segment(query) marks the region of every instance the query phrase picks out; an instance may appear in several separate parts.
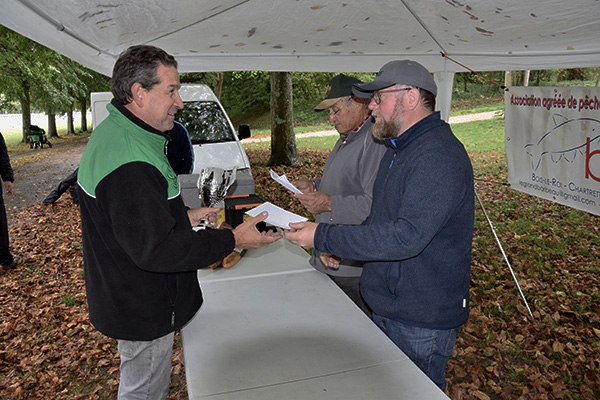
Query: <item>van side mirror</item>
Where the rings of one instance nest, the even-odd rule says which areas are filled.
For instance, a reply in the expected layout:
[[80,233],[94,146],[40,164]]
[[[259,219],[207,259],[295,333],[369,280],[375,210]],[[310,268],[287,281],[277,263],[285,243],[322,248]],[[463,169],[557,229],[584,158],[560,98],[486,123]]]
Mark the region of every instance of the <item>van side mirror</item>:
[[251,136],[250,128],[248,124],[242,124],[239,126],[238,133],[238,137],[240,140],[248,138]]

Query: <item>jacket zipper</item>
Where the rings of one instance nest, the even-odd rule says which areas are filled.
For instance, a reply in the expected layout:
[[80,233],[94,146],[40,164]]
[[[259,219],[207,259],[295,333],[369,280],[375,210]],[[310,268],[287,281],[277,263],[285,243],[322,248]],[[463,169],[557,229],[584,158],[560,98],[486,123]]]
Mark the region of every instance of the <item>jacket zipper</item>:
[[171,322],[171,327],[175,326],[176,317],[175,306],[177,295],[179,282],[176,277],[176,285],[175,301],[173,298],[169,289],[169,286],[167,282],[167,291],[171,305],[171,319],[170,324]]

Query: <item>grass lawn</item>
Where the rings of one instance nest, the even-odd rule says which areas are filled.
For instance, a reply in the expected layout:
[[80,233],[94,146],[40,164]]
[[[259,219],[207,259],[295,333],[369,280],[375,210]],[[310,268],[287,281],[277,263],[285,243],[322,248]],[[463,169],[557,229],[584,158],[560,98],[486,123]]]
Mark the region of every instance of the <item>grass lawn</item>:
[[[46,154],[41,154],[38,149],[31,149],[29,143],[22,143],[22,132],[19,130],[8,130],[6,131],[2,131],[2,136],[4,137],[7,147],[8,152],[11,157],[27,153],[31,155],[26,158],[28,159],[38,159],[47,156]],[[48,138],[53,147],[49,152],[61,151],[56,146],[60,146],[64,144],[86,138],[90,135],[91,131],[87,132],[76,131],[74,134],[66,134],[66,127],[57,127],[58,133],[58,137]],[[20,163],[27,162],[29,161],[23,160],[19,161],[15,160],[11,160],[11,164],[15,162]],[[44,149],[48,149],[48,146],[44,144]]]

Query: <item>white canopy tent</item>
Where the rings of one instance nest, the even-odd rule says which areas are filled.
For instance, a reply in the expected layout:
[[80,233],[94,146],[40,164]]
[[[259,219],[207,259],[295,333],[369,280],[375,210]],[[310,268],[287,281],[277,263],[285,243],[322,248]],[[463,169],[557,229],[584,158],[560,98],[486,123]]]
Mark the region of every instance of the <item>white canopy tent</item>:
[[339,0],[135,0],[2,0],[1,24],[103,74],[110,75],[114,62],[123,50],[133,44],[151,44],[162,48],[177,57],[180,72],[243,70],[289,71],[375,72],[385,63],[394,59],[412,59],[421,63],[434,73],[439,86],[438,107],[446,119],[449,114],[453,75],[467,70],[442,56],[443,54],[476,71],[541,69],[600,66],[600,2],[596,0],[535,0],[531,1],[489,0]]

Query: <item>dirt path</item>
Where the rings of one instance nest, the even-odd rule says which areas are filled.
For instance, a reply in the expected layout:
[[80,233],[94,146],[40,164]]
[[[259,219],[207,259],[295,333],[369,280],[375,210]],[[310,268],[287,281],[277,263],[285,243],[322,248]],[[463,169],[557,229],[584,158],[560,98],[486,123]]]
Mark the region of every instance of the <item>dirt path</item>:
[[[54,154],[37,161],[18,167],[13,166],[15,178],[15,193],[11,196],[4,196],[5,204],[9,221],[11,220],[12,216],[17,214],[20,207],[27,207],[42,201],[52,189],[54,189],[58,184],[78,167],[84,149],[87,143],[87,138],[78,142],[71,148],[55,152]],[[67,192],[62,196],[69,196]],[[47,151],[45,149],[36,151]]]

